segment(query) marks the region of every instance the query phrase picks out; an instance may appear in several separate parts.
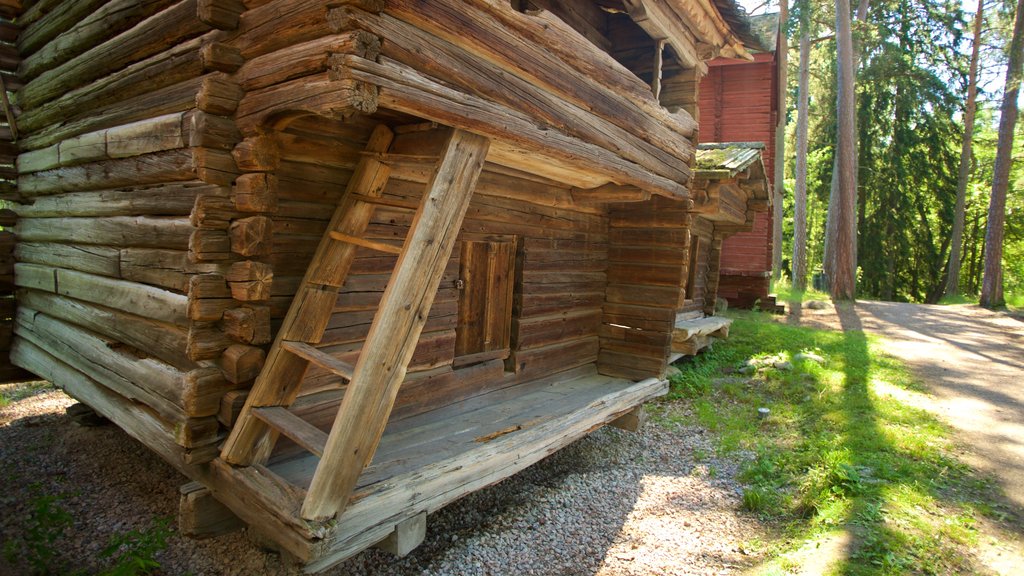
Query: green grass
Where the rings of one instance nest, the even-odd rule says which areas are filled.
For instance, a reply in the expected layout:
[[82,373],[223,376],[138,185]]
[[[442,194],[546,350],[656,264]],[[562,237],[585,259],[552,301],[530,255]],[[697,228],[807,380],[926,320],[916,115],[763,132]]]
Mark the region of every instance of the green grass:
[[978,296],[957,294],[955,295],[950,295],[944,296],[939,300],[938,304],[945,305],[978,304]]
[[804,302],[812,300],[820,300],[829,301],[831,298],[829,294],[815,290],[809,286],[806,290],[802,291],[795,290],[788,280],[778,280],[773,283],[771,288],[772,292],[776,294],[778,302]]
[[1005,297],[1008,306],[1011,310],[1020,311],[1024,311],[1024,294],[1007,294]]
[[[954,458],[948,429],[927,412],[896,400],[891,390],[912,395],[923,390],[901,363],[883,353],[881,343],[859,331],[841,333],[786,326],[758,313],[736,313],[729,340],[680,365],[682,373],[673,378],[669,398],[664,419],[696,421],[716,434],[718,452],[752,455],[742,468],[739,480],[745,485],[741,506],[780,529],[781,539],[768,547],[767,573],[785,573],[792,561],[787,554],[837,531],[851,530],[855,545],[835,570],[841,574],[945,574],[971,571],[971,548],[980,538],[975,523],[982,514],[1000,522],[1006,517],[994,484]],[[793,359],[799,352],[814,352],[825,359],[824,363]],[[737,370],[751,359],[760,366],[754,374],[738,375]],[[792,370],[775,369],[774,362],[791,362]],[[758,419],[757,408],[770,408],[770,417]]]
[[31,381],[9,384],[0,384],[0,408],[5,407],[15,402],[53,388],[47,381]]
[[[957,295],[953,296],[945,296],[937,303],[944,305],[973,304],[977,305],[979,301],[978,295]],[[1018,294],[1006,293],[1004,296],[1007,308],[1012,312],[1018,312],[1024,310],[1024,294]]]

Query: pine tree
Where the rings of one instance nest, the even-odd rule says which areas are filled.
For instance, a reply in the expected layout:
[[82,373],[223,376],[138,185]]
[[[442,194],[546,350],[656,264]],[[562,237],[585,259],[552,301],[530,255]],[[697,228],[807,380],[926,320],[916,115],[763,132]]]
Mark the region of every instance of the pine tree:
[[985,264],[980,303],[984,307],[993,308],[1005,306],[1002,263],[1006,201],[1012,157],[1014,135],[1018,114],[1017,99],[1019,95],[1024,54],[1024,0],[1018,0],[1015,15],[1015,21],[1010,46],[999,128],[999,134],[989,208],[985,245]]

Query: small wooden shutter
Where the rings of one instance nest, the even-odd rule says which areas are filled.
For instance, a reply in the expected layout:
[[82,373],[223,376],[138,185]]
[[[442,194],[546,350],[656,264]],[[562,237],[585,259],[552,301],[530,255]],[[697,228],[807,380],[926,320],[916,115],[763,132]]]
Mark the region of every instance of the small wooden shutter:
[[462,248],[460,278],[463,284],[460,299],[455,353],[456,357],[473,355],[475,360],[507,357],[509,349],[513,299],[514,270],[516,247],[515,239],[502,238],[479,241],[465,241]]
[[701,240],[698,235],[691,233],[690,240],[690,257],[686,290],[686,299],[692,299],[696,298],[697,292],[697,288],[696,284],[698,279],[697,270],[700,263],[699,256]]

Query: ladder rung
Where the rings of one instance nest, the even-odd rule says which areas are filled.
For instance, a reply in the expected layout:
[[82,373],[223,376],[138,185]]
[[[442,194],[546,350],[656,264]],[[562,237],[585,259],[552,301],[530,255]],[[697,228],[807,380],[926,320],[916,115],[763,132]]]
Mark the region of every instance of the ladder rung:
[[374,241],[352,236],[331,230],[329,234],[333,239],[352,244],[391,254],[400,255],[402,250],[401,247],[395,246],[381,242]]
[[394,199],[379,197],[367,196],[362,194],[354,193],[352,195],[354,199],[369,204],[404,209],[412,211],[417,211],[419,207],[418,203]]
[[262,407],[253,409],[254,416],[258,418],[305,449],[319,457],[322,457],[328,436],[327,434],[292,413],[287,408],[279,407]]
[[304,342],[287,341],[283,341],[281,345],[283,349],[309,361],[347,380],[351,380],[354,372],[354,367],[350,364],[334,357]]

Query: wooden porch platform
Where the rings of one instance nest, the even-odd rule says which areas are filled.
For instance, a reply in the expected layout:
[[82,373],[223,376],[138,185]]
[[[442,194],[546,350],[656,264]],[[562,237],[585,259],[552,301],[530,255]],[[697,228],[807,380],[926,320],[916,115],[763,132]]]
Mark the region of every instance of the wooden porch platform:
[[460,403],[389,424],[372,461],[360,477],[350,503],[339,519],[321,525],[301,520],[298,511],[319,459],[307,452],[294,452],[273,458],[266,467],[237,468],[217,459],[212,465],[207,484],[221,502],[305,564],[308,572],[323,570],[389,537],[401,525],[416,521],[467,494],[508,477],[617,418],[646,401],[667,393],[668,382],[654,378],[636,382],[599,375],[591,365],[555,376],[490,392]]

